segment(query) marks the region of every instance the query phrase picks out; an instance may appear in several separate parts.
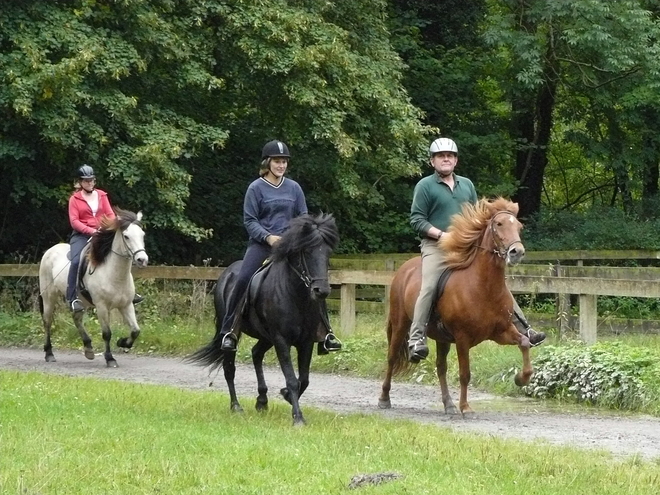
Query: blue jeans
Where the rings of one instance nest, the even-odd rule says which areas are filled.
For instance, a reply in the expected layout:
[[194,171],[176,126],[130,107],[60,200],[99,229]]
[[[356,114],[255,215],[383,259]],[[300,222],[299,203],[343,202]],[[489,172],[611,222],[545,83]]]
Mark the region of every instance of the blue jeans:
[[70,239],[70,258],[71,258],[68,276],[68,281],[66,297],[69,303],[76,299],[77,295],[76,293],[78,268],[80,263],[80,256],[81,252],[88,242],[91,236],[77,232],[75,232]]
[[230,332],[238,309],[239,304],[246,290],[252,275],[261,267],[264,262],[271,254],[271,246],[250,241],[246,250],[241,268],[231,294],[228,299],[226,312],[222,323],[221,334],[223,335]]

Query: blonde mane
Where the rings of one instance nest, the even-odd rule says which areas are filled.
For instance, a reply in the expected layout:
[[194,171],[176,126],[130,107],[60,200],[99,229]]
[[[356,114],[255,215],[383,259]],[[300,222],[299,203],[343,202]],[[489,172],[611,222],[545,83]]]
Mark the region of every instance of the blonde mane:
[[517,204],[503,198],[499,197],[492,200],[482,198],[474,205],[467,203],[463,205],[461,213],[453,216],[448,231],[451,235],[444,236],[440,242],[443,249],[447,254],[446,261],[450,269],[464,269],[471,265],[478,251],[480,243],[490,220],[497,211],[507,211],[517,215],[519,209]]

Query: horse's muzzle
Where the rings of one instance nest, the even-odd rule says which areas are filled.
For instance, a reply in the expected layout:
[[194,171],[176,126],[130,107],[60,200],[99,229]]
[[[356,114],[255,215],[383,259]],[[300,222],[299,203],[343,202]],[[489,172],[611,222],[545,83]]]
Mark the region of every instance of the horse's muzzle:
[[331,289],[330,285],[327,283],[324,284],[314,285],[311,288],[311,294],[314,299],[325,299],[329,296]]
[[521,262],[525,255],[525,249],[522,243],[514,243],[507,252],[507,264],[515,265]]
[[145,254],[147,253],[139,253],[138,255],[134,257],[134,261],[136,266],[140,268],[146,267],[148,264],[148,259],[149,261],[148,255]]

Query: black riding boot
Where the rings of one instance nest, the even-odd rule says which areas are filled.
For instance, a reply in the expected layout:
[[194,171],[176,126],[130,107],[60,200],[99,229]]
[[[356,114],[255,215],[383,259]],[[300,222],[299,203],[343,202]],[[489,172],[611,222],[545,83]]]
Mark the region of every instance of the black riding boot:
[[520,333],[528,338],[532,347],[538,346],[544,342],[546,338],[546,334],[543,332],[535,331],[528,322],[517,305],[515,305],[514,310],[514,320],[514,324],[517,328]]
[[340,340],[335,335],[332,330],[329,320],[327,308],[327,303],[324,298],[319,304],[320,314],[322,323],[327,331],[324,341],[318,343],[318,355],[325,355],[331,352],[335,352],[341,350],[342,344]]
[[340,340],[330,331],[325,337],[324,341],[318,343],[318,355],[324,355],[341,350],[342,348],[342,344]]
[[221,346],[221,350],[227,352],[237,352],[237,339],[235,335],[230,332],[224,333],[226,334],[221,334],[222,336]]

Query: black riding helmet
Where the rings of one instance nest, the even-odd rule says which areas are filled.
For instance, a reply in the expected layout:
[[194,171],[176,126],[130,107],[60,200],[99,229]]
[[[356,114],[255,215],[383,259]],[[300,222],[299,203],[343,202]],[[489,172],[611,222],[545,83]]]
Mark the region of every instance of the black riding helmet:
[[77,171],[77,176],[81,179],[95,179],[95,174],[93,168],[90,166],[85,164],[80,167]]
[[290,158],[289,150],[286,144],[278,140],[274,140],[265,144],[262,150],[262,159],[273,157],[283,157]]

